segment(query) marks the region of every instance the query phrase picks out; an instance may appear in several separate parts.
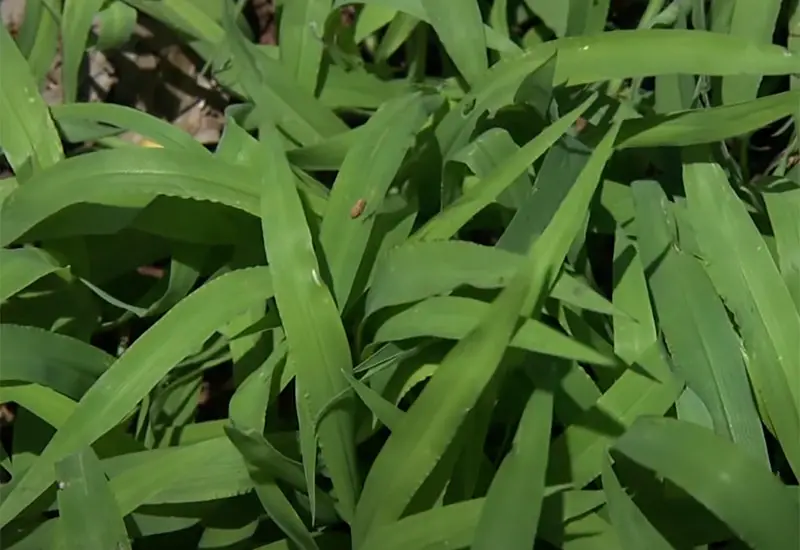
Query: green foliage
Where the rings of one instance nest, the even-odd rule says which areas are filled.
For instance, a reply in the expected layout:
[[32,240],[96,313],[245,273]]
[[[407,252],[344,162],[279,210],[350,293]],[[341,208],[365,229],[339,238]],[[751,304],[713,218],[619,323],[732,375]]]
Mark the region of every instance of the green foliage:
[[[682,1],[284,0],[277,5],[278,45],[257,45],[237,2],[222,0],[30,0],[18,35],[0,29],[0,149],[13,175],[0,184],[0,401],[17,403],[12,435],[0,463],[12,479],[0,487],[0,539],[3,548],[203,548],[336,550],[737,548],[780,550],[800,547],[800,165],[796,161],[800,120],[800,8],[795,0]],[[177,126],[144,112],[112,103],[78,102],[84,52],[123,46],[138,18],[151,17],[175,32],[230,98],[221,139],[209,150]],[[234,386],[227,411],[204,419],[197,398],[204,374],[224,370]],[[49,106],[39,92],[60,38],[65,104]],[[130,147],[107,137],[132,131],[158,144],[157,148]],[[141,276],[138,268],[164,261],[160,280]]]

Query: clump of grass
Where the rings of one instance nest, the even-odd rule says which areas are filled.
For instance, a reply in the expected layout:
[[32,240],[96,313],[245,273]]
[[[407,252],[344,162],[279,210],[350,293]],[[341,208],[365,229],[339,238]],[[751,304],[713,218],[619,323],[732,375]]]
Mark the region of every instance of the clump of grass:
[[[266,10],[263,2],[28,1],[20,28],[0,31],[0,145],[9,169],[0,204],[0,400],[9,404],[2,465],[10,480],[0,488],[0,523],[4,548],[117,548],[488,549],[797,548],[800,511],[800,266],[800,169],[797,164],[800,51],[791,30],[800,20],[797,2],[576,2],[453,0],[441,2],[286,0]],[[141,44],[138,24],[170,37],[203,87],[202,109],[225,119],[219,139],[203,144],[177,120],[87,95],[81,59],[105,52],[111,60]],[[64,104],[48,104],[40,90],[57,54]]]

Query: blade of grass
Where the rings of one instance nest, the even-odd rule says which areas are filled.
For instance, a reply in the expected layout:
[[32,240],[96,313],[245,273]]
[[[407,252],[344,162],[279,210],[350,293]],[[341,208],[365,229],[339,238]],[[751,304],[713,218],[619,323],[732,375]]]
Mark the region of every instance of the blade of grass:
[[27,61],[37,87],[45,78],[52,65],[58,49],[60,19],[62,4],[62,0],[31,0],[25,2],[25,16],[18,36],[20,49]]
[[32,75],[27,63],[4,24],[0,30],[0,64],[3,68],[3,77],[0,81],[0,117],[4,121],[0,126],[0,145],[20,184],[24,183],[33,173],[51,166],[63,158],[63,152],[60,139],[43,99],[39,93],[37,82]]
[[743,541],[755,550],[762,550],[797,547],[800,543],[800,532],[796,527],[796,518],[800,516],[800,503],[770,470],[729,441],[702,427],[668,418],[641,418],[612,446],[612,452],[618,452],[680,487],[718,517]]
[[[357,2],[353,0],[335,0],[334,7],[338,8],[345,5],[357,3],[363,4],[380,6],[394,9],[412,16],[418,19],[431,23],[433,21],[422,4],[428,0],[369,0]],[[506,37],[496,31],[489,26],[483,25],[483,31],[481,34],[485,35],[485,42],[487,47],[493,49],[504,52],[519,53],[519,47]],[[473,34],[470,39],[475,39]]]
[[225,39],[225,32],[218,22],[213,19],[200,3],[190,0],[122,0],[127,4],[165,24],[195,37],[205,43],[209,48],[219,44]]
[[138,12],[135,9],[121,1],[115,1],[100,11],[96,16],[98,23],[96,48],[100,51],[104,51],[122,47],[131,37],[135,30]]
[[[800,184],[787,180],[779,180],[776,184],[765,190],[764,199],[774,233],[777,247],[779,268],[785,284],[795,302],[796,309],[800,312],[800,230],[795,222],[800,218]],[[795,167],[794,172],[800,177],[800,168]]]
[[351,148],[358,142],[362,127],[357,127],[329,138],[315,145],[291,149],[286,152],[291,164],[307,171],[322,171],[327,170],[338,171]]
[[[528,550],[534,546],[545,493],[545,479],[553,416],[553,388],[545,384],[535,388],[523,411],[511,449],[500,465],[488,490],[483,509],[476,528],[475,538],[471,546],[472,550],[489,550],[499,547],[510,550]],[[554,369],[557,365],[552,362],[544,368]],[[552,371],[544,376],[554,378]]]
[[85,52],[93,19],[105,2],[104,0],[64,0],[61,22],[62,52],[62,78],[63,102],[67,104],[75,102],[77,98],[79,73],[79,68]]
[[519,207],[496,244],[497,248],[518,252],[524,249],[540,235],[588,160],[591,149],[572,135],[577,129],[572,129],[569,133],[561,138],[546,154],[537,172],[534,187],[528,191]]
[[[486,498],[477,498],[435,508],[429,511],[408,516],[395,523],[379,528],[365,542],[363,550],[427,550],[435,548],[468,548],[473,541],[479,518],[486,502]],[[560,546],[559,538],[572,536],[570,526],[575,518],[586,514],[602,505],[602,499],[597,498],[598,491],[591,492],[565,491],[563,486],[545,487],[545,497],[542,510],[543,522],[542,538]],[[564,548],[571,548],[568,541]]]
[[230,13],[226,13],[224,20],[227,40],[224,46],[229,49],[237,80],[256,105],[260,116],[279,126],[292,140],[302,146],[313,145],[336,134],[347,131],[347,126],[334,113],[319,102],[311,92],[298,86],[280,63],[261,53],[251,44],[247,42],[235,24]]
[[796,112],[798,102],[800,102],[800,90],[766,96],[752,101],[720,107],[673,112],[666,114],[626,120],[621,131],[617,147],[621,149],[643,147],[691,145],[719,141],[751,132]]
[[[438,338],[460,340],[472,331],[486,314],[490,304],[481,301],[462,297],[432,297],[395,314],[383,321],[371,340],[380,343],[431,336]],[[528,320],[518,328],[509,346],[543,354],[584,362],[598,366],[617,367],[621,366],[621,361],[612,354],[608,354],[596,349],[589,344],[577,340],[542,322],[534,320]]]
[[483,23],[479,4],[473,0],[452,0],[446,3],[436,0],[420,0],[423,8],[428,17],[431,24],[447,52],[460,72],[467,82],[474,83],[486,72],[488,65],[485,36],[482,31]]
[[0,249],[0,303],[4,303],[13,296],[38,280],[50,274],[65,270],[54,257],[44,250],[32,247],[24,247],[15,249]]
[[239,453],[223,434],[200,442],[115,456],[104,460],[103,466],[111,477],[110,485],[122,514],[126,515],[145,505],[158,505],[203,502],[232,497],[252,490],[253,485]]
[[61,124],[73,121],[89,121],[118,127],[127,131],[132,131],[159,144],[163,147],[172,147],[189,150],[208,155],[208,150],[190,134],[179,127],[152,116],[147,113],[122,105],[93,102],[55,105],[51,109],[51,113],[56,123]]
[[[480,288],[499,288],[505,285],[524,261],[524,256],[493,247],[484,246],[464,241],[429,241],[402,245],[390,250],[377,265],[366,303],[366,316],[386,307],[418,301],[429,297],[448,293],[464,285]],[[600,294],[582,281],[568,273],[562,272],[551,292],[551,297],[579,308],[609,315],[620,312]]]
[[[244,432],[238,432],[236,437],[229,437],[243,457],[243,461],[247,464],[248,471],[253,481],[258,498],[270,518],[301,550],[320,550],[311,534],[269,471],[260,461],[263,454],[259,452],[258,446],[261,442],[254,438],[248,437]],[[230,428],[227,433],[233,433]]]
[[51,388],[73,399],[79,399],[108,368],[114,361],[114,357],[95,347],[70,337],[31,326],[22,326],[5,322],[0,325],[0,347],[2,351],[0,377],[0,382],[32,382]]
[[[672,205],[656,181],[636,181],[632,186],[637,212],[637,236],[642,263],[647,277],[660,327],[675,364],[675,368],[702,400],[710,412],[716,432],[742,446],[755,459],[768,463],[766,444],[750,386],[745,365],[739,350],[739,341],[722,302],[699,261],[679,248]],[[702,215],[714,218],[718,224],[721,218],[712,216],[707,209]]]
[[359,44],[369,36],[390,23],[396,15],[397,10],[378,4],[365,4],[359,12],[355,25],[354,38],[355,43]]
[[408,14],[401,12],[396,12],[396,14],[390,23],[379,44],[375,52],[375,60],[379,63],[387,63],[391,56],[408,41],[415,29],[419,27],[420,21],[416,18]]
[[620,484],[613,469],[610,459],[607,455],[603,461],[602,472],[602,481],[607,500],[610,519],[620,540],[623,550],[638,550],[642,548],[651,548],[655,550],[670,550],[674,548],[649,521]]
[[107,482],[100,460],[89,446],[64,458],[56,464],[56,475],[58,479],[59,527],[60,543],[67,548],[82,548],[88,550],[130,550],[131,546],[121,512]]
[[471,89],[443,118],[436,128],[435,132],[444,166],[459,152],[472,142],[477,125],[486,112],[492,113],[514,101],[520,87],[525,80],[546,89],[552,88],[553,72],[555,68],[555,54],[549,56],[531,55],[523,55],[516,59],[509,59],[497,63],[477,82],[472,85]]
[[617,438],[639,417],[650,415],[663,415],[671,408],[683,389],[683,382],[671,374],[662,353],[660,344],[654,344],[637,361],[646,371],[643,375],[633,369],[626,370],[619,378],[597,401],[593,406],[578,417],[551,445],[551,454],[548,467],[548,483],[572,483],[575,488],[582,488],[600,475],[603,457],[608,446]]
[[618,315],[613,316],[614,352],[628,362],[633,362],[658,341],[658,337],[643,269],[636,243],[621,228],[617,228],[615,236],[613,268],[614,272],[613,301],[615,306],[631,313],[631,317]]
[[206,155],[159,148],[133,148],[129,150],[113,150],[87,154],[68,159],[32,178],[29,185],[22,185],[9,195],[0,207],[0,244],[6,246],[14,242],[38,223],[68,206],[83,202],[119,207],[123,210],[130,208],[139,209],[151,202],[157,194],[222,203],[258,216],[258,200],[250,168],[236,166]]
[[700,74],[712,76],[745,75],[776,75],[796,72],[800,67],[800,57],[788,53],[784,48],[770,44],[754,44],[742,38],[700,30],[651,29],[647,30],[626,30],[567,38],[545,43],[534,49],[539,55],[547,55],[554,50],[558,50],[558,61],[554,83],[573,85],[609,80],[669,74]]
[[[259,131],[258,165],[261,175],[261,219],[265,247],[272,269],[275,297],[289,349],[289,356],[296,368],[297,393],[313,419],[330,399],[349,387],[341,371],[353,369],[347,337],[331,292],[323,282],[300,197],[294,183],[294,177],[276,129],[265,124]],[[360,483],[355,455],[353,426],[353,412],[348,403],[340,403],[319,422],[319,444],[339,499],[348,517],[355,507]],[[304,465],[316,457],[304,456]],[[314,437],[307,432],[304,438]]]
[[[730,22],[729,34],[740,37],[754,44],[761,45],[771,45],[773,41],[773,34],[782,4],[781,0],[736,0],[733,4],[733,9]],[[721,86],[721,95],[723,104],[734,104],[756,99],[761,81],[761,76],[730,76],[722,79]]]
[[279,26],[280,44],[280,60],[300,87],[309,93],[314,94],[317,88],[317,80],[322,60],[324,46],[322,36],[325,30],[325,22],[332,7],[332,0],[295,0],[284,4]]
[[415,136],[432,111],[438,107],[440,100],[415,93],[392,101],[381,107],[359,131],[358,139],[349,150],[333,185],[320,228],[320,241],[332,278],[334,295],[340,310],[344,310],[351,296],[356,275],[361,266],[375,221],[375,214],[380,210],[388,190],[409,149],[413,146]]
[[796,340],[800,331],[800,315],[770,253],[744,205],[731,187],[721,166],[711,161],[707,149],[686,150],[683,174],[689,210],[697,241],[707,262],[706,268],[716,288],[733,314],[740,331],[748,357],[747,366],[751,379],[793,470],[800,474],[800,348]]

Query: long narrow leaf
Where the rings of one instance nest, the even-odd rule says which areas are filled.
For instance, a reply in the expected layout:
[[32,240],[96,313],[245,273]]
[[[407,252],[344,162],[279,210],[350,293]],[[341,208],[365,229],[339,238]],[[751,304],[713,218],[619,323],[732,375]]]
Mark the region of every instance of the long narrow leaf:
[[26,180],[34,172],[51,166],[63,158],[61,142],[45,103],[38,91],[38,85],[20,51],[5,26],[0,27],[0,64],[3,68],[3,76],[0,80],[0,117],[4,121],[0,126],[0,144],[20,183]]
[[59,535],[63,538],[61,542],[68,548],[82,548],[88,550],[130,550],[131,546],[119,508],[111,491],[99,459],[90,447],[86,447],[81,451],[70,455],[56,463],[56,473],[59,485],[58,501],[59,505]]
[[755,550],[765,550],[799,547],[800,533],[797,528],[797,519],[800,515],[800,501],[762,464],[754,460],[731,442],[702,427],[668,418],[644,418],[639,420],[612,446],[612,451],[619,452],[658,475],[669,480],[688,493],[724,522],[742,541]]
[[[707,261],[707,270],[716,288],[734,315],[749,356],[747,365],[751,379],[793,470],[800,473],[800,347],[796,338],[800,331],[800,315],[769,251],[745,207],[731,188],[720,165],[710,161],[703,150],[687,151],[687,162],[684,168],[684,179],[692,223],[697,232],[695,236]],[[740,411],[742,406],[740,402],[735,404]],[[730,370],[730,362],[724,366]]]
[[503,460],[489,488],[472,546],[472,550],[490,550],[500,546],[509,550],[527,550],[533,547],[537,532],[544,496],[546,471],[553,411],[553,396],[551,387],[544,386],[535,388],[523,412],[511,450]]
[[[296,369],[297,392],[302,402],[297,406],[307,407],[313,419],[327,402],[349,387],[341,372],[352,370],[352,362],[346,334],[332,295],[322,278],[300,197],[294,182],[294,177],[275,128],[265,125],[260,129],[261,209],[262,228],[266,253],[271,265],[275,296],[289,350],[289,356]],[[342,506],[349,514],[355,507],[360,484],[355,455],[353,428],[353,413],[346,403],[329,412],[319,425],[320,446]],[[304,462],[313,458],[304,455]]]

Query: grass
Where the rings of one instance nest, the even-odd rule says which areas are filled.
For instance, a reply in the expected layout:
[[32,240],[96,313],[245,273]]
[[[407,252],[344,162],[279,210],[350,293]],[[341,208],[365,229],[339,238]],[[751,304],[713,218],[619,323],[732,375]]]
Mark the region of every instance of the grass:
[[[0,401],[5,402],[0,507],[1,548],[316,550],[492,550],[787,549],[800,547],[800,166],[797,161],[800,123],[800,9],[796,0],[671,1],[417,0],[285,0],[275,3],[214,0],[28,0],[20,28],[0,30],[0,148],[9,169],[0,183]],[[218,137],[206,141],[154,107],[88,92],[85,59],[143,56],[140,28],[156,29],[180,48],[205,88],[184,94],[216,109],[225,122]],[[55,59],[64,102],[53,103],[44,92]],[[255,15],[268,7],[275,14],[268,28]]]

